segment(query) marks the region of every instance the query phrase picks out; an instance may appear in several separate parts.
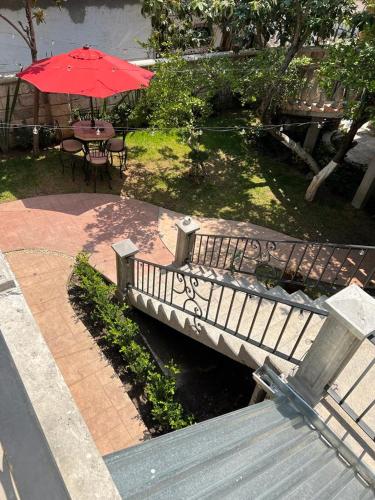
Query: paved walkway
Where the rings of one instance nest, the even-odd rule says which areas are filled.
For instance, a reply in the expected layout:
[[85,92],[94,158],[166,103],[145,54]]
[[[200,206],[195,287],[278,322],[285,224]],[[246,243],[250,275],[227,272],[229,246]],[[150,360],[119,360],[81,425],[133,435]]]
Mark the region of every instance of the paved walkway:
[[76,317],[70,305],[66,286],[72,270],[74,258],[54,252],[30,251],[15,251],[7,254],[7,258],[20,284],[21,288],[51,352],[63,376],[101,454],[107,454],[141,442],[147,437],[147,430],[140,417],[136,408],[124,389],[120,380],[81,321]]

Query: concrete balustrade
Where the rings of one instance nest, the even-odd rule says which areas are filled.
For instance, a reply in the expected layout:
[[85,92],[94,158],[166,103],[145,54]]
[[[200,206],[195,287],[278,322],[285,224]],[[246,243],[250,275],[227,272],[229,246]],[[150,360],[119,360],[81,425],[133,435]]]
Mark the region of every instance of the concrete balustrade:
[[186,264],[190,253],[193,247],[194,235],[200,228],[197,222],[196,222],[187,216],[176,224],[178,231],[174,265],[178,267],[182,266]]
[[112,247],[115,252],[116,256],[117,287],[117,292],[120,299],[125,297],[128,286],[134,284],[134,260],[130,257],[134,257],[137,253],[139,251],[135,244],[129,239],[113,244]]
[[375,300],[356,285],[351,285],[331,297],[324,303],[329,312],[329,316],[322,326],[316,338],[294,376],[290,376],[288,380],[290,384],[311,406],[315,406],[326,393],[326,388],[334,382],[360,347],[363,341],[370,335],[375,332]]

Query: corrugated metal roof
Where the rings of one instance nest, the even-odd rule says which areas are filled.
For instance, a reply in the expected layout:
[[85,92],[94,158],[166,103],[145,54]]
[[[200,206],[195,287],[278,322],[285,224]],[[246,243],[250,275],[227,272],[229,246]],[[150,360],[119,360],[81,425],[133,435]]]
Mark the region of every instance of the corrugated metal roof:
[[336,449],[328,445],[314,428],[307,423],[303,414],[294,407],[285,396],[275,401],[266,401],[160,437],[139,445],[107,456],[105,461],[123,498],[182,499],[202,498],[255,499],[274,499],[278,498],[299,499],[371,499],[375,497],[374,490],[355,474],[354,470],[339,458]]

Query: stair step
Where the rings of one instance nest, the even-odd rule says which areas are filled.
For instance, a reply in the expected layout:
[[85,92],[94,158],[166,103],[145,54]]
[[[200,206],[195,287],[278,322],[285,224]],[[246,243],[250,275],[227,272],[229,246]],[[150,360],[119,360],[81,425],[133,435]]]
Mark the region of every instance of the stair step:
[[311,306],[312,306],[313,308],[314,304],[313,300],[308,297],[303,291],[299,290],[295,292],[294,291],[291,295],[290,293],[290,300],[291,300],[298,303]]
[[180,269],[194,274],[198,276],[201,276],[213,279],[222,282],[241,287],[248,289],[250,291],[252,290],[259,293],[267,293],[268,289],[261,283],[257,280],[255,276],[249,276],[243,275],[239,273],[232,273],[229,271],[210,268],[202,266],[187,265],[180,267]]
[[291,295],[280,286],[278,285],[270,289],[268,289],[267,293],[276,297],[284,299],[291,300]]
[[327,296],[323,295],[313,301],[315,307],[326,310],[325,303],[325,302],[328,298]]

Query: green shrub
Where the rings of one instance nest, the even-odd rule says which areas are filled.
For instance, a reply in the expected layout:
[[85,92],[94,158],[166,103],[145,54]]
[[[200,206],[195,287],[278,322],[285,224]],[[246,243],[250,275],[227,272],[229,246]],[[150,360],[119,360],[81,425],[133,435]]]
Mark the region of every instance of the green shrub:
[[167,366],[170,375],[165,375],[156,371],[149,371],[147,383],[145,390],[147,398],[152,404],[152,408],[151,412],[153,417],[162,427],[175,430],[185,427],[192,424],[193,420],[191,416],[185,417],[183,408],[179,402],[175,401],[176,385],[176,375],[180,372],[175,364],[171,363]]
[[192,417],[186,417],[182,405],[176,401],[176,377],[179,372],[178,367],[172,363],[167,366],[168,375],[161,374],[148,350],[136,340],[139,334],[138,325],[125,315],[129,308],[126,304],[116,302],[115,294],[116,287],[107,283],[104,279],[89,263],[88,254],[80,253],[76,259],[74,275],[77,279],[80,292],[78,297],[90,310],[92,318],[102,328],[106,342],[110,345],[117,347],[123,358],[127,368],[132,374],[136,383],[143,385],[145,394],[152,407],[151,412],[154,421],[164,430],[175,430],[190,425],[193,421]]

